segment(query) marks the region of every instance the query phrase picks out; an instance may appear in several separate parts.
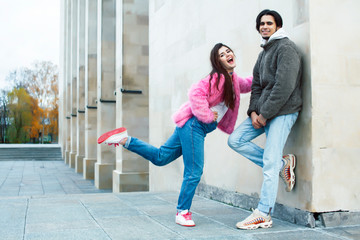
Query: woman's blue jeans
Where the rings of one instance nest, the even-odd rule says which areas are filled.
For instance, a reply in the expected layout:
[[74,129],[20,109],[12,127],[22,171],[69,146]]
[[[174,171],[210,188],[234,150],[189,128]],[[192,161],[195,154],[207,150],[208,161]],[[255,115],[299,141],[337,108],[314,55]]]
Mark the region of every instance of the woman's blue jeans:
[[178,211],[185,210],[189,210],[191,206],[193,197],[197,186],[200,181],[203,172],[204,160],[204,142],[206,134],[211,132],[217,128],[217,122],[215,122],[208,124],[200,122],[195,117],[191,117],[182,128],[178,127],[177,126],[172,136],[159,149],[149,144],[134,137],[129,137],[127,142],[124,147],[133,152],[143,157],[153,163],[154,165],[161,166],[167,165],[182,155],[183,155],[184,167],[183,180],[178,201],[178,205],[177,207]]
[[[285,144],[292,127],[294,124],[298,116],[298,111],[296,113],[278,116],[271,120],[267,121],[266,126],[259,129],[255,129],[252,124],[251,118],[247,118],[229,137],[228,144],[231,148],[243,156],[247,158],[259,166],[263,168],[263,182],[261,190],[260,200],[257,208],[264,213],[268,213],[274,209],[278,189],[279,173],[282,166],[281,161]],[[250,141],[264,133],[266,134],[266,143],[264,149]]]

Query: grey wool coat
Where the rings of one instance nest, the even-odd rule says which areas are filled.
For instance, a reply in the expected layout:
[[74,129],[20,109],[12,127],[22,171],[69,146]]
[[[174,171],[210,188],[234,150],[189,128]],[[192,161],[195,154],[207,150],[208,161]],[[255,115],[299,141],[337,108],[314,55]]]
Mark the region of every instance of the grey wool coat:
[[253,111],[267,119],[271,119],[281,115],[289,114],[297,112],[301,110],[302,103],[301,88],[301,77],[302,69],[301,56],[294,43],[286,37],[285,38],[272,40],[263,45],[263,50],[259,55],[253,70],[253,81],[251,89],[251,95],[249,108],[247,113],[250,116]]

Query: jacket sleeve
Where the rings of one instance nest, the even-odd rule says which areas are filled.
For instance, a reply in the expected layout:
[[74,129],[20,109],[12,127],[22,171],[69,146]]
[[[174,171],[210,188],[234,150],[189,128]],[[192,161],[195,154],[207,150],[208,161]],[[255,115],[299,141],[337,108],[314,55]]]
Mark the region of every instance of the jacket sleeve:
[[251,88],[253,77],[251,76],[244,78],[239,77],[239,83],[240,89],[240,93],[247,93],[251,91]]
[[251,94],[249,106],[247,113],[250,116],[252,112],[257,112],[257,109],[258,101],[261,95],[262,89],[260,83],[259,64],[262,57],[263,52],[261,53],[260,53],[256,63],[253,70],[253,78],[251,88]]
[[273,87],[269,96],[266,100],[260,107],[259,113],[263,115],[267,119],[273,118],[286,103],[295,89],[297,84],[297,80],[299,73],[301,65],[301,59],[296,50],[292,46],[286,45],[279,49],[277,64],[277,68],[275,78],[276,81]]
[[188,93],[190,105],[193,115],[200,121],[205,123],[209,123],[213,122],[214,118],[214,114],[213,113],[209,107],[209,104],[207,99],[209,95],[209,78],[205,78],[200,81],[192,86]]

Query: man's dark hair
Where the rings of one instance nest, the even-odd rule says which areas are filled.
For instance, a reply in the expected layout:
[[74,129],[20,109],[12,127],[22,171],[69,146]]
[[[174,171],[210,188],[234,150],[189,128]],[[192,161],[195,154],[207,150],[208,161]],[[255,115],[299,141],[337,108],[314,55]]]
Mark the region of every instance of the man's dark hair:
[[269,15],[273,16],[276,24],[276,27],[282,27],[283,23],[282,19],[279,13],[273,10],[266,9],[262,11],[261,11],[258,15],[256,19],[256,29],[259,33],[259,30],[261,19],[264,15]]

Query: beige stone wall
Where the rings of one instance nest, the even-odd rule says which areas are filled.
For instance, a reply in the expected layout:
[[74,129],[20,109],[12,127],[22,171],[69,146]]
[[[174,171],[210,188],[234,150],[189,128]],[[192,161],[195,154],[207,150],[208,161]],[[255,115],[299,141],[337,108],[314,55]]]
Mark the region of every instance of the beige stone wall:
[[[255,29],[255,18],[260,11],[266,8],[275,9],[283,16],[284,28],[303,53],[304,70],[303,75],[303,88],[304,106],[299,118],[288,140],[284,153],[294,152],[298,157],[296,173],[297,185],[292,193],[285,192],[283,183],[279,182],[279,191],[277,201],[291,207],[316,212],[341,210],[358,210],[359,191],[355,168],[359,170],[359,162],[356,157],[360,150],[359,126],[351,123],[359,117],[358,97],[359,83],[358,79],[359,47],[356,43],[359,38],[359,33],[355,31],[355,12],[359,7],[359,2],[355,0],[341,1],[341,8],[339,1],[277,0],[278,1],[230,0],[223,1],[209,0],[204,1],[151,0],[150,5],[150,77],[150,142],[159,147],[172,133],[175,126],[171,119],[171,114],[175,112],[181,104],[187,100],[187,91],[191,85],[207,75],[210,71],[209,52],[215,43],[222,42],[230,46],[237,56],[237,67],[235,71],[242,76],[250,75],[254,64],[260,51],[260,38]],[[261,169],[246,159],[231,150],[227,145],[227,135],[217,130],[206,137],[205,154],[205,166],[202,182],[209,185],[258,197],[260,192],[262,177]],[[183,164],[180,159],[165,167],[150,166],[150,191],[179,190],[182,180]],[[245,119],[250,95],[245,93],[242,97],[237,126]],[[261,145],[265,140],[264,136],[254,140]]]
[[[211,48],[218,42],[222,42],[230,46],[234,51],[237,57],[237,67],[235,71],[242,76],[252,75],[252,69],[260,50],[259,46],[260,40],[255,30],[254,19],[259,10],[259,3],[255,1],[222,1],[220,5],[218,1],[181,1],[181,5],[175,1],[150,1],[150,142],[159,147],[172,133],[175,126],[171,119],[171,115],[176,111],[183,102],[187,101],[187,91],[191,85],[207,75],[211,70],[209,58]],[[251,195],[258,194],[261,182],[255,180],[242,184],[247,178],[254,174],[260,177],[261,170],[231,150],[227,145],[227,139],[228,135],[217,130],[207,136],[205,144],[205,167],[202,182],[211,185],[230,190],[242,192]],[[181,184],[183,169],[182,158],[167,166],[161,168],[151,165],[150,176],[150,189],[154,191],[169,190],[179,190]],[[245,117],[250,95],[246,94],[242,96],[238,125]],[[229,13],[236,9],[233,14]]]
[[[337,1],[333,0],[310,1],[311,34],[312,88],[312,114],[313,142],[312,146],[313,152],[313,199],[312,210],[316,211],[351,210],[360,210],[360,193],[358,172],[360,168],[359,156],[360,152],[360,125],[356,123],[360,116],[360,109],[359,105],[360,99],[360,47],[358,43],[360,39],[360,34],[358,30],[358,12],[360,8],[360,2],[355,0]],[[323,10],[326,5],[326,11]]]

